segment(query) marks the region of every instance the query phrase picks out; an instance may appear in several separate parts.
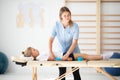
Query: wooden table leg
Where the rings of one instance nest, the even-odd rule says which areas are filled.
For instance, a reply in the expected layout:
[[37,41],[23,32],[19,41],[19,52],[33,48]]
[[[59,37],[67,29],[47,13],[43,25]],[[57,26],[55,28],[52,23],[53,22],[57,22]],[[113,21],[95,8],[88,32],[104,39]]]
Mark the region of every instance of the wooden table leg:
[[96,68],[97,71],[103,74],[108,77],[112,80],[117,80],[117,79],[108,73],[106,72],[101,68]]
[[37,67],[33,67],[32,70],[32,80],[37,80]]
[[75,67],[73,68],[60,76],[55,79],[56,80],[60,80],[64,78],[65,76],[69,75],[79,69],[79,67]]

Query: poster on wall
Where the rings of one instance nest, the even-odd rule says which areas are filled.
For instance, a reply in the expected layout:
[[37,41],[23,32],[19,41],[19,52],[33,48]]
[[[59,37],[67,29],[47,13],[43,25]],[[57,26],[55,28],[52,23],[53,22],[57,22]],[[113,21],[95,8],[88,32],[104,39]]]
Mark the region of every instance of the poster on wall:
[[32,3],[23,3],[18,5],[16,17],[16,26],[19,27],[26,27],[24,26],[33,27],[37,27],[35,26],[40,27],[44,27],[44,17],[45,11],[44,7],[37,3],[36,3],[30,2]]

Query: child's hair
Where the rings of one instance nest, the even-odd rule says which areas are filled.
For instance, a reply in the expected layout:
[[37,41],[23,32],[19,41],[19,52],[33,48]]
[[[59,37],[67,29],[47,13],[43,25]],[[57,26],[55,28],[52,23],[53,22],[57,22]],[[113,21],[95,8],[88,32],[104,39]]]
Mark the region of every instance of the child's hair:
[[[69,10],[70,9],[65,6],[64,6],[62,7],[61,8],[59,12],[59,16],[60,20],[62,20],[61,15],[62,17],[63,12],[69,12],[71,17],[71,11]],[[71,19],[69,22],[70,28],[73,24],[73,21]]]
[[32,53],[31,48],[33,47],[29,47],[24,51],[21,53],[26,57],[31,57]]

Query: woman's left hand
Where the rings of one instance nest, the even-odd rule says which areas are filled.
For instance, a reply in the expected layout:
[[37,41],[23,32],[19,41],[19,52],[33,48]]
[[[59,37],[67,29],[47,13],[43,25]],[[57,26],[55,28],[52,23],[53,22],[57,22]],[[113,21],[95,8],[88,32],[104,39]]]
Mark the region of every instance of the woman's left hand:
[[69,56],[70,55],[66,54],[62,57],[63,62],[64,61],[68,60]]

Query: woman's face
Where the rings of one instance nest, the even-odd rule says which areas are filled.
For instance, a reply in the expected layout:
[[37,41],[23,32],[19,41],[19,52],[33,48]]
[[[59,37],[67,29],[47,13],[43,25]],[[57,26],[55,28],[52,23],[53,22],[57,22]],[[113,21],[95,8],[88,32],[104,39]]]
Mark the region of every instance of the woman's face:
[[61,17],[63,22],[68,23],[69,23],[70,19],[71,21],[71,16],[69,12],[66,11],[62,13]]
[[40,56],[39,55],[39,51],[37,49],[31,48],[33,58],[34,57]]

